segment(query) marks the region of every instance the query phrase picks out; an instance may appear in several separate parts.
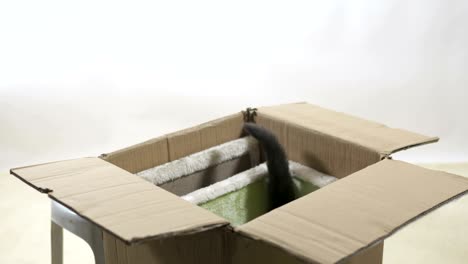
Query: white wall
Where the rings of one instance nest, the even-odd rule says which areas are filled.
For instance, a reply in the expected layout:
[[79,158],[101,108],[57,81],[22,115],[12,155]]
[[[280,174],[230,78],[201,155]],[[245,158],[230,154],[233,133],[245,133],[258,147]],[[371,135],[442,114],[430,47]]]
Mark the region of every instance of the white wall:
[[229,3],[222,1],[72,1],[0,1],[0,169],[45,161],[100,154],[202,122],[252,106],[301,101],[306,101],[421,133],[441,136],[441,142],[398,154],[396,158],[414,161],[451,161],[468,160],[468,125],[466,120],[468,93],[468,1],[234,1]]

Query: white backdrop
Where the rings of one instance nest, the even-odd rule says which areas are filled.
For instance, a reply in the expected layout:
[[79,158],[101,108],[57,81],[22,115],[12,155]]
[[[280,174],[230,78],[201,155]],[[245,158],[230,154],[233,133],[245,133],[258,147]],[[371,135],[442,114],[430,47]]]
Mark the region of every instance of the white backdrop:
[[411,161],[468,161],[468,126],[467,122],[468,76],[468,1],[260,1],[256,0],[227,2],[221,1],[46,1],[1,1],[0,9],[0,169],[4,169],[39,162],[100,154],[241,110],[247,107],[299,101],[306,101],[394,126],[441,137],[441,142],[402,153],[394,157]]

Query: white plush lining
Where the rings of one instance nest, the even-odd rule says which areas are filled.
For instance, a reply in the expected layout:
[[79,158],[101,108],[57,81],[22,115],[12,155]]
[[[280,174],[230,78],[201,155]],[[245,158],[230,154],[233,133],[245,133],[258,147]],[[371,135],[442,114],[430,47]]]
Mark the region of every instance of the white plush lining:
[[158,185],[177,179],[222,163],[242,156],[248,153],[250,153],[252,164],[259,164],[259,149],[257,141],[253,137],[248,136],[215,146],[208,149],[164,164],[159,166],[135,173],[146,180]]
[[[183,199],[195,204],[201,204],[217,198],[225,194],[236,191],[252,183],[265,177],[268,172],[266,163],[262,163],[262,164],[243,172],[237,174],[227,179],[197,190],[181,197]],[[320,188],[337,180],[337,178],[322,173],[311,168],[289,160],[289,166],[292,173],[292,176],[311,183]]]
[[316,186],[321,188],[337,180],[337,178],[336,177],[325,174],[314,169],[303,165],[299,163],[291,161],[289,161],[290,171],[291,169],[292,175],[292,176],[297,178],[303,181],[311,183]]
[[[177,179],[242,156],[248,153],[252,164],[258,164],[260,156],[258,143],[253,137],[248,136],[225,143],[164,164],[147,170],[142,171],[136,174],[146,180],[158,185],[160,185]],[[196,204],[200,204],[217,198],[223,195],[240,189],[254,182],[263,178],[267,175],[268,171],[265,163],[264,163],[237,174],[227,179],[197,190],[182,197],[184,199]],[[322,173],[311,168],[289,160],[289,166],[293,177],[312,183],[320,188],[336,180],[336,178]]]

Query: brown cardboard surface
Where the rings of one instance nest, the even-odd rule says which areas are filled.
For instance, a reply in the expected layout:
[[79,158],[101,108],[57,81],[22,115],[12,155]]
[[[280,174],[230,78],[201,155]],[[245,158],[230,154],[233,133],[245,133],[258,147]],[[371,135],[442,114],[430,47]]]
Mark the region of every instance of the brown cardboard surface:
[[139,144],[106,154],[102,154],[101,158],[115,165],[132,173],[136,173],[140,171],[154,167],[168,162],[169,160],[167,137],[163,136],[161,137],[155,138]]
[[352,116],[344,113],[337,112],[306,103],[299,103],[297,104],[289,104],[267,107],[262,107],[258,109],[258,116],[265,116],[297,125],[309,130],[324,134],[339,140],[353,143],[377,152],[384,156],[409,147],[438,141],[438,137],[430,137],[399,129],[390,128],[384,125]]
[[242,236],[236,233],[232,233],[230,242],[231,256],[232,264],[245,264],[243,263],[254,264],[258,263],[261,264],[265,263],[272,264],[320,264],[316,262],[311,262],[305,261],[292,255],[285,251],[271,245],[258,240],[254,240],[248,237]]
[[169,237],[136,245],[127,246],[121,241],[117,239],[112,235],[105,232],[103,234],[105,259],[107,264],[140,264],[153,263],[176,264],[182,263],[186,264],[197,263],[210,264],[229,263],[229,259],[225,254],[225,231],[222,229],[213,229],[205,232],[181,236]]
[[289,159],[300,163],[330,175],[341,178],[364,168],[381,160],[381,154],[351,142],[340,140],[332,136],[306,128],[299,124],[291,122],[287,120],[282,120],[260,113],[256,118],[257,123],[271,130],[276,135],[286,151]]
[[190,128],[163,136],[154,139],[100,156],[105,160],[132,173],[136,173],[191,154],[225,142],[239,138],[242,133],[243,116],[239,113],[224,117]]
[[[232,264],[257,263],[280,264],[319,264],[321,263],[311,260],[307,260],[291,254],[284,250],[278,249],[275,245],[264,242],[260,240],[256,240],[234,233],[231,237],[231,244],[230,244]],[[384,242],[380,242],[374,246],[368,248],[351,257],[346,261],[342,262],[348,264],[381,264],[383,259]]]
[[362,170],[266,214],[236,229],[241,233],[272,244],[303,259],[323,263],[348,262],[350,257],[380,242],[400,228],[447,201],[466,192],[468,188],[468,180],[462,177],[442,172],[429,170],[403,162],[390,160],[384,160]]
[[84,158],[14,169],[10,172],[37,189],[48,193],[51,198],[63,204],[83,217],[89,220],[128,243],[134,243],[155,238],[181,234],[195,233],[226,225],[227,221],[168,192],[110,163],[98,158]]
[[243,114],[238,113],[199,125],[194,127],[170,134],[167,136],[169,147],[169,160],[172,161],[209,148],[241,137],[243,121]]

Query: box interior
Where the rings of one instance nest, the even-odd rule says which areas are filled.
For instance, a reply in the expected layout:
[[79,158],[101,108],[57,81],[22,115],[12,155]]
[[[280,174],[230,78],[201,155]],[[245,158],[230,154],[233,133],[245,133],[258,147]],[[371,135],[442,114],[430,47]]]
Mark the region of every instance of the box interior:
[[[380,154],[362,146],[345,141],[341,141],[319,132],[301,127],[296,124],[282,121],[259,113],[255,122],[273,131],[277,136],[280,142],[284,147],[290,161],[296,162],[335,177],[342,178],[382,159]],[[180,165],[179,161],[198,154],[220,145],[237,140],[246,136],[241,129],[245,121],[242,116],[235,115],[168,135],[167,140],[169,146],[159,145],[158,141],[140,144],[118,152],[107,154],[103,158],[112,163],[136,174],[172,163]],[[263,178],[239,189],[198,205],[228,220],[234,227],[248,222],[268,212],[267,187],[267,179]],[[178,196],[183,196],[195,191],[225,180],[233,176],[246,171],[265,161],[261,151],[254,153],[246,153],[200,170],[195,170],[175,179],[155,184],[158,186]],[[318,189],[316,185],[295,178],[295,182],[298,189],[298,198]],[[143,149],[151,147],[153,152],[161,152],[168,148],[168,159],[156,159],[152,162],[146,162],[145,166],[140,166],[144,157],[153,156]],[[251,155],[260,155],[256,160]],[[203,142],[213,142],[210,144],[203,144]]]
[[[136,173],[136,175],[154,184],[210,211],[226,219],[234,226],[243,224],[269,211],[270,206],[268,196],[268,172],[258,141],[249,135],[238,139],[230,141],[170,162]],[[301,197],[326,185],[336,180],[336,178],[319,172],[290,160],[290,169],[295,187],[296,198]]]

